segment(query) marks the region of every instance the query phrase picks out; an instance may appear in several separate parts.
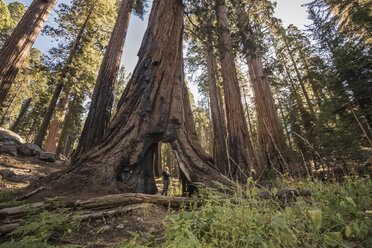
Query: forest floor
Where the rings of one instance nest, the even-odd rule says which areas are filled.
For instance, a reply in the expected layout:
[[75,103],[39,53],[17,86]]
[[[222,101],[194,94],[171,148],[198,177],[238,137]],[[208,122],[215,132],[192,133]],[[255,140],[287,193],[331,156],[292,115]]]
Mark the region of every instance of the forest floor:
[[[55,245],[76,245],[76,247],[89,247],[93,248],[104,247],[115,247],[126,242],[125,247],[130,246],[130,242],[137,237],[146,235],[158,243],[163,243],[165,229],[163,223],[166,216],[172,211],[176,211],[163,206],[147,203],[142,203],[140,208],[135,209],[125,213],[118,214],[108,217],[104,217],[96,219],[90,219],[73,223],[76,227],[72,228],[64,227],[65,230],[61,233],[55,232],[49,240],[50,244]],[[15,197],[32,182],[38,179],[45,177],[50,174],[61,170],[66,167],[67,161],[57,161],[53,163],[46,162],[32,157],[12,157],[4,155],[0,155],[0,203],[0,209],[14,204]],[[170,188],[171,193],[176,193],[178,183],[175,179]],[[9,236],[0,236],[0,247],[3,242],[11,240]],[[162,188],[162,183],[160,177],[156,180],[160,195]],[[50,212],[51,216],[55,213]],[[20,204],[25,202],[16,202]]]
[[[15,200],[24,194],[23,189],[36,180],[42,178],[48,180],[47,175],[61,170],[67,166],[66,161],[58,161],[54,163],[44,162],[34,158],[0,156],[0,248],[17,248],[84,247],[93,248],[114,247],[118,248],[131,247],[356,247],[372,247],[372,183],[370,175],[351,173],[342,177],[339,181],[335,178],[327,181],[311,178],[304,179],[286,178],[269,181],[272,194],[253,181],[249,181],[245,192],[237,191],[235,195],[223,194],[215,190],[201,187],[196,199],[158,196],[160,195],[127,194],[106,196],[85,201],[66,201],[60,197],[45,199],[42,204],[35,207],[27,201]],[[179,192],[178,182],[175,180],[169,191],[173,196]],[[286,195],[284,189],[293,189],[297,192],[309,192],[309,194],[299,193],[296,197],[293,192]],[[160,193],[162,189],[161,179],[155,179]],[[180,199],[174,209],[168,206]],[[12,225],[12,233],[3,230]],[[9,208],[16,205],[23,207]],[[369,173],[372,168],[369,163]]]

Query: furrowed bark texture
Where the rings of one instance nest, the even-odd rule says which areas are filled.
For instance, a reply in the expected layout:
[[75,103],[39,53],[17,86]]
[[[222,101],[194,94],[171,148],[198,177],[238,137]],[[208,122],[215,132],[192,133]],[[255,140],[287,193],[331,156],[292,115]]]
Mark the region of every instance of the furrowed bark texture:
[[66,115],[71,96],[72,90],[71,82],[67,82],[68,85],[65,86],[64,91],[56,107],[55,111],[55,115],[51,123],[51,124],[47,138],[43,147],[44,150],[48,152],[56,153],[59,141],[62,131],[63,125]]
[[2,104],[19,70],[27,56],[33,44],[45,23],[53,8],[57,1],[58,0],[51,0],[47,1],[43,0],[34,0],[31,4],[11,35],[2,47],[0,51],[0,105]]
[[76,38],[71,46],[70,50],[69,55],[62,70],[61,74],[59,77],[59,83],[57,84],[45,115],[43,121],[33,143],[41,147],[47,130],[53,115],[55,109],[57,104],[58,99],[61,93],[64,86],[64,81],[66,77],[70,71],[70,67],[74,59],[76,53],[80,44],[83,38],[83,35],[89,20],[93,12],[95,5],[97,1],[95,1],[92,5],[84,22],[80,28],[76,37]]
[[113,93],[116,82],[123,50],[131,13],[133,0],[123,0],[120,9],[114,29],[112,34],[104,57],[100,69],[93,94],[89,112],[80,138],[78,147],[73,155],[73,159],[98,144],[98,143],[102,138],[111,118],[111,113],[113,102]]
[[223,104],[219,99],[217,91],[218,89],[216,83],[216,77],[214,57],[213,51],[211,45],[205,44],[205,53],[207,69],[208,77],[208,81],[210,100],[210,105],[211,109],[213,126],[214,142],[214,158],[216,167],[222,172],[226,172],[226,167],[230,168],[227,154],[226,139],[226,131],[224,115],[220,110],[222,109],[221,105]]
[[248,55],[246,57],[249,69],[250,76],[255,98],[257,114],[259,125],[260,141],[266,164],[269,164],[281,172],[288,171],[286,159],[286,154],[287,150],[278,116],[275,106],[274,101],[267,78],[263,70],[263,64],[260,56],[256,51],[255,57]]
[[174,150],[185,182],[202,182],[213,187],[213,181],[220,181],[226,184],[231,184],[213,166],[213,161],[203,150],[197,139],[187,90],[183,76],[182,40],[183,28],[183,6],[181,0],[154,0],[152,9],[149,19],[149,25],[146,32],[138,55],[139,60],[132,77],[122,96],[121,105],[109,127],[103,140],[91,150],[79,156],[62,177],[51,187],[58,187],[70,186],[69,192],[93,191],[97,193],[110,192],[114,193],[125,192],[156,193],[157,189],[154,180],[154,168],[157,160],[158,146],[161,141],[169,142]]
[[250,139],[242,105],[240,92],[234,60],[234,56],[232,51],[232,47],[228,24],[227,12],[225,2],[224,0],[217,0],[217,20],[219,31],[219,39],[220,45],[219,49],[221,60],[221,70],[222,74],[225,98],[226,113],[228,137],[229,156],[231,168],[223,172],[225,174],[232,178],[241,181],[243,181],[251,174],[250,169],[258,170],[257,162],[255,158],[253,148]]

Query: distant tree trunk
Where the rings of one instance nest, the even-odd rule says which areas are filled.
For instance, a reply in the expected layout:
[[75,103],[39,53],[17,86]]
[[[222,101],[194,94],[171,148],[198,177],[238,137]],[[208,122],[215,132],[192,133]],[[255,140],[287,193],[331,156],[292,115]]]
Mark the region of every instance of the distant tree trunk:
[[[316,99],[317,104],[319,108],[320,109],[322,105],[323,94],[322,93],[316,86],[315,84],[308,79],[309,84],[310,82],[311,87]],[[310,67],[308,62],[308,58],[305,55],[298,43],[298,41],[296,41],[296,47],[301,59],[304,66],[308,75],[310,74]]]
[[212,118],[213,127],[214,147],[214,158],[216,167],[223,173],[226,171],[226,165],[229,169],[229,162],[227,154],[226,139],[226,130],[224,117],[220,110],[222,109],[221,105],[223,104],[219,99],[217,91],[216,77],[213,49],[209,40],[205,45],[205,55],[207,68],[208,78],[209,91],[210,101],[210,106]]
[[269,164],[277,169],[281,172],[285,172],[289,170],[286,158],[287,149],[279,120],[270,87],[268,82],[267,77],[264,73],[262,59],[256,51],[254,55],[247,54],[246,57],[249,69],[250,76],[254,92],[259,125],[260,142],[263,152],[265,160],[265,164]]
[[293,53],[290,48],[286,37],[284,35],[283,40],[288,53],[291,60],[296,73],[297,78],[300,84],[301,88],[306,100],[306,102],[309,108],[312,118],[315,119],[315,112],[309,96],[306,89],[304,84],[303,79],[298,69],[297,64],[294,58]]
[[57,1],[58,0],[51,0],[47,1],[43,0],[34,0],[31,4],[11,35],[6,41],[0,50],[0,105],[2,104],[17,74],[28,54],[33,44]]
[[0,122],[0,126],[4,125],[4,123],[11,107],[13,104],[15,100],[23,85],[23,82],[18,88],[16,92],[12,97],[12,99],[8,106],[7,107],[4,113]]
[[23,118],[29,107],[32,100],[32,98],[28,98],[23,104],[20,111],[19,115],[17,119],[14,123],[10,129],[12,131],[16,133],[18,132],[19,125],[21,122]]
[[[313,145],[313,127],[312,118],[310,114],[304,107],[303,103],[298,94],[292,78],[290,74],[289,70],[282,56],[279,56],[279,59],[281,59],[288,79],[291,91],[291,95],[295,100],[298,111],[299,111],[306,134],[304,138],[306,138],[311,145]],[[307,152],[307,150],[303,139],[297,136],[302,135],[301,128],[296,122],[294,114],[297,111],[289,110],[292,113],[290,114],[292,126],[292,130],[296,133],[294,138],[299,149],[300,154],[304,159],[305,165],[307,161],[312,159],[315,161],[314,154]]]
[[245,12],[245,10],[240,7],[236,7],[239,14],[237,21],[237,25],[242,36],[242,42],[244,45],[244,54],[248,65],[249,73],[254,93],[258,123],[259,142],[261,146],[261,153],[264,161],[262,161],[265,165],[269,165],[283,173],[285,171],[289,170],[286,156],[287,148],[274,102],[273,96],[270,88],[267,76],[264,72],[264,68],[261,55],[257,45],[257,41],[252,36],[252,28]]
[[123,0],[120,9],[115,26],[111,35],[111,37],[101,65],[92,98],[89,111],[79,142],[78,146],[72,157],[72,159],[94,147],[102,138],[111,118],[111,112],[114,98],[113,93],[117,78],[124,45],[129,22],[132,8],[133,0]]
[[94,1],[92,5],[84,22],[80,28],[78,33],[70,49],[69,56],[66,61],[61,73],[59,77],[59,83],[57,84],[42,123],[34,141],[35,144],[41,147],[51,119],[52,119],[53,114],[56,107],[57,102],[62,90],[64,85],[64,81],[70,70],[70,67],[72,63],[79,46],[82,40],[85,29],[92,14],[97,1]]
[[66,149],[65,142],[71,131],[73,131],[74,122],[74,118],[76,113],[76,109],[78,105],[82,104],[82,97],[80,97],[75,91],[73,95],[71,98],[73,99],[70,104],[68,108],[69,109],[65,119],[59,140],[57,149],[56,153],[58,154],[62,153],[66,156],[64,152],[65,152]]
[[284,130],[286,131],[286,135],[288,143],[290,150],[293,150],[293,146],[291,138],[291,136],[288,125],[287,120],[286,122],[285,117],[283,109],[283,103],[282,105],[279,99],[279,108],[283,122]]
[[64,88],[64,91],[57,105],[55,110],[55,114],[50,126],[47,138],[43,147],[44,150],[48,152],[56,153],[63,125],[66,115],[71,96],[72,90],[72,82],[67,82]]
[[221,60],[221,70],[222,74],[225,98],[226,113],[228,136],[228,143],[231,169],[227,168],[223,173],[236,180],[243,181],[251,174],[251,169],[258,171],[258,165],[254,155],[254,153],[249,134],[242,104],[241,97],[232,48],[231,39],[229,32],[227,13],[225,2],[224,0],[218,0],[216,5],[217,9],[217,19],[219,42],[220,42],[219,49]]
[[[146,32],[138,55],[139,60],[131,78],[122,96],[122,103],[108,129],[104,139],[93,149],[79,156],[62,177],[50,184],[50,194],[57,192],[63,193],[76,191],[83,192],[105,193],[128,192],[157,193],[153,172],[154,159],[158,149],[159,142],[169,142],[175,152],[182,176],[187,183],[196,182],[202,182],[209,186],[213,186],[214,179],[230,186],[231,184],[214,168],[212,159],[201,149],[201,145],[197,140],[188,93],[184,80],[182,51],[183,23],[183,4],[181,0],[154,0],[152,9],[149,19],[149,25]],[[191,192],[194,187],[186,187]]]

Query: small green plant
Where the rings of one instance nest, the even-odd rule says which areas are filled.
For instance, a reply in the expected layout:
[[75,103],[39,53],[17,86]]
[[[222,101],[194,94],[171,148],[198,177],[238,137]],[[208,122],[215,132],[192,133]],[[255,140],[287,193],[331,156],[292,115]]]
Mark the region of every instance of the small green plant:
[[155,247],[156,245],[156,241],[157,236],[146,232],[130,232],[129,230],[129,233],[134,237],[130,240],[126,241],[123,242],[115,248],[136,248],[151,247]]
[[[54,247],[47,243],[50,238],[54,235],[59,234],[64,234],[71,233],[75,229],[79,228],[79,223],[76,221],[72,221],[69,215],[64,213],[62,209],[57,209],[56,211],[50,212],[45,209],[43,211],[35,215],[33,215],[21,226],[9,234],[13,239],[0,245],[0,248],[44,248]],[[76,246],[69,246],[63,246],[66,247],[77,247]]]
[[349,177],[342,183],[333,182],[325,183],[318,181],[311,181],[297,182],[290,180],[280,182],[281,187],[304,188],[314,190],[311,198],[294,197],[285,207],[277,200],[260,198],[260,191],[250,179],[246,194],[238,193],[234,196],[221,194],[215,190],[200,186],[197,198],[201,199],[202,205],[195,204],[189,209],[184,209],[174,215],[169,215],[164,222],[166,228],[166,241],[163,247],[260,247],[265,248],[274,247],[372,247],[372,183],[370,178]]

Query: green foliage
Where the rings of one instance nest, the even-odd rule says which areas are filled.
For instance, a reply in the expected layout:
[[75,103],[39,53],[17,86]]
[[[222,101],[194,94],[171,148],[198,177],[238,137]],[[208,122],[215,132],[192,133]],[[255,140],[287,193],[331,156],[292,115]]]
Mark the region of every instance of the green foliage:
[[[57,211],[51,212],[44,210],[40,213],[36,215],[31,216],[25,223],[25,224],[19,227],[8,235],[12,237],[12,240],[4,243],[0,245],[0,248],[44,248],[55,247],[47,243],[50,238],[58,234],[71,233],[73,230],[78,228],[79,223],[75,221],[71,221],[70,215],[63,212],[63,209],[58,209]],[[64,246],[62,247],[75,247],[77,246]],[[15,240],[14,237],[18,237]]]
[[10,25],[10,13],[7,6],[6,5],[2,0],[0,0],[0,32],[2,32],[2,30]]
[[277,200],[264,200],[259,198],[259,189],[253,185],[250,185],[245,198],[240,195],[230,197],[211,190],[205,190],[198,195],[198,199],[202,199],[202,206],[195,205],[190,210],[184,209],[177,214],[168,216],[165,224],[167,228],[165,247],[311,247],[370,247],[372,243],[372,222],[370,210],[372,209],[372,181],[368,178],[345,178],[344,183],[325,183],[308,181],[304,183],[296,184],[283,182],[283,186],[313,189],[313,195],[310,200],[298,197],[285,206]]
[[20,20],[26,11],[25,7],[22,3],[16,2],[9,3],[7,7],[4,2],[0,0],[0,46],[3,44],[17,25]]
[[155,247],[156,245],[155,239],[158,237],[149,233],[143,232],[133,232],[129,231],[129,233],[134,237],[130,240],[126,241],[123,242],[115,248],[132,248],[151,247]]

